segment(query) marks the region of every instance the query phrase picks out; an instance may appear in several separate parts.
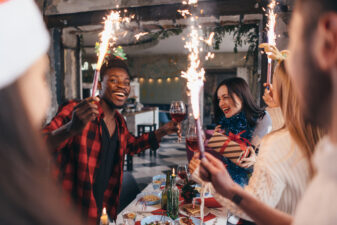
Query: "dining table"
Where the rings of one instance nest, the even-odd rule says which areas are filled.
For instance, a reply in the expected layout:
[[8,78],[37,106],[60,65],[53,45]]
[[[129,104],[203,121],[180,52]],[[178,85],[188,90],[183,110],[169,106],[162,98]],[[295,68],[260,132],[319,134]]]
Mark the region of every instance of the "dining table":
[[[114,223],[110,223],[110,225],[124,225],[123,216],[124,213],[131,212],[136,214],[135,225],[141,225],[141,220],[149,216],[156,215],[166,215],[166,211],[161,210],[161,204],[159,203],[155,205],[149,205],[145,206],[139,203],[139,196],[143,193],[161,193],[163,187],[155,189],[152,183],[149,183],[133,201],[118,214],[117,219]],[[213,195],[208,195],[205,199],[205,206],[209,211],[208,215],[204,215],[204,223],[202,224],[209,225],[227,225],[227,208],[223,207],[218,203],[216,201],[212,196]],[[180,204],[183,204],[183,198],[179,198]],[[196,202],[200,202],[200,196],[198,201],[198,197]],[[180,217],[184,215],[179,214]],[[197,219],[201,219],[198,216]],[[174,224],[180,224],[179,223]]]

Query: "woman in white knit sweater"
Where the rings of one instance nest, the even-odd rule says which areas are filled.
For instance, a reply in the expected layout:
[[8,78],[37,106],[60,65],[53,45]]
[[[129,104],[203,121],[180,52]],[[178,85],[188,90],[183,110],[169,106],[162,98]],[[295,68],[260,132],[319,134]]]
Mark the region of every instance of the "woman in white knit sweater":
[[[285,126],[279,130],[275,131],[268,135],[262,140],[258,157],[254,167],[254,171],[248,185],[244,187],[244,190],[250,193],[263,202],[270,206],[289,214],[293,214],[297,204],[302,195],[313,172],[310,162],[310,157],[317,143],[323,132],[317,127],[312,126],[304,121],[298,106],[298,102],[293,92],[293,87],[284,67],[284,63],[282,60],[278,65],[274,77],[274,85],[275,89],[274,98],[281,107],[285,120]],[[242,218],[250,220],[240,208],[230,200],[223,197],[215,191],[215,198],[232,213]],[[218,190],[222,188],[213,181],[214,188]]]

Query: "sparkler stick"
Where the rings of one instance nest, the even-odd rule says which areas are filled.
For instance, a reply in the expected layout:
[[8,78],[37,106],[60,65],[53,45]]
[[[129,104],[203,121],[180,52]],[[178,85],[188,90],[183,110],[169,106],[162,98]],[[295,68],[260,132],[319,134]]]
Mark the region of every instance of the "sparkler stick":
[[[267,34],[268,38],[268,43],[272,45],[276,46],[276,38],[275,31],[276,19],[276,15],[274,11],[276,4],[276,0],[272,0],[270,4],[268,6],[268,22],[267,26],[268,30]],[[268,62],[267,79],[267,84],[269,84],[271,83],[272,65],[272,59],[268,58]],[[268,87],[269,89],[269,86]]]

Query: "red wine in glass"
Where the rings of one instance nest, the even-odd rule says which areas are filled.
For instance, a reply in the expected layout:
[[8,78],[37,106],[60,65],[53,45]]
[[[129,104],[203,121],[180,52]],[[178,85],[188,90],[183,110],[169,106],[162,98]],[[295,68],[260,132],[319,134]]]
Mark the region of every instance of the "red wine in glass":
[[186,140],[186,145],[187,149],[193,152],[198,152],[199,150],[198,138],[195,136],[193,137],[187,137]]
[[186,117],[186,113],[170,113],[172,120],[178,123],[182,122],[185,118]]
[[179,170],[178,175],[182,180],[186,180],[187,178],[187,172],[185,171],[180,171]]
[[[170,114],[172,118],[172,120],[179,124],[178,130],[179,128],[178,134],[181,134],[181,130],[180,126],[181,121],[182,121],[185,119],[186,115],[186,107],[183,101],[173,101],[170,106]],[[178,135],[178,142],[181,142],[181,135]]]

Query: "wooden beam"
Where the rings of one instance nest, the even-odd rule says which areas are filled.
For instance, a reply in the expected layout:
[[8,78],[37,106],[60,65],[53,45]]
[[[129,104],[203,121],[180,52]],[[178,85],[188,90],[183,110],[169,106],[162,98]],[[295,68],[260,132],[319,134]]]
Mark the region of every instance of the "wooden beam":
[[[180,4],[168,4],[149,6],[126,8],[128,15],[133,14],[135,15],[135,21],[147,21],[170,20],[180,19],[184,18],[176,11],[179,9],[190,9],[194,11],[195,15],[204,16],[215,16],[217,17],[227,15],[259,14],[263,12],[258,1],[260,0],[227,0],[213,1],[208,1],[199,2],[197,7]],[[102,18],[108,14],[111,9],[107,10],[103,10],[83,12],[67,14],[49,15],[45,16],[45,20],[49,28],[56,27],[60,28],[90,25],[94,25],[102,23]],[[124,11],[124,8],[119,10]]]

